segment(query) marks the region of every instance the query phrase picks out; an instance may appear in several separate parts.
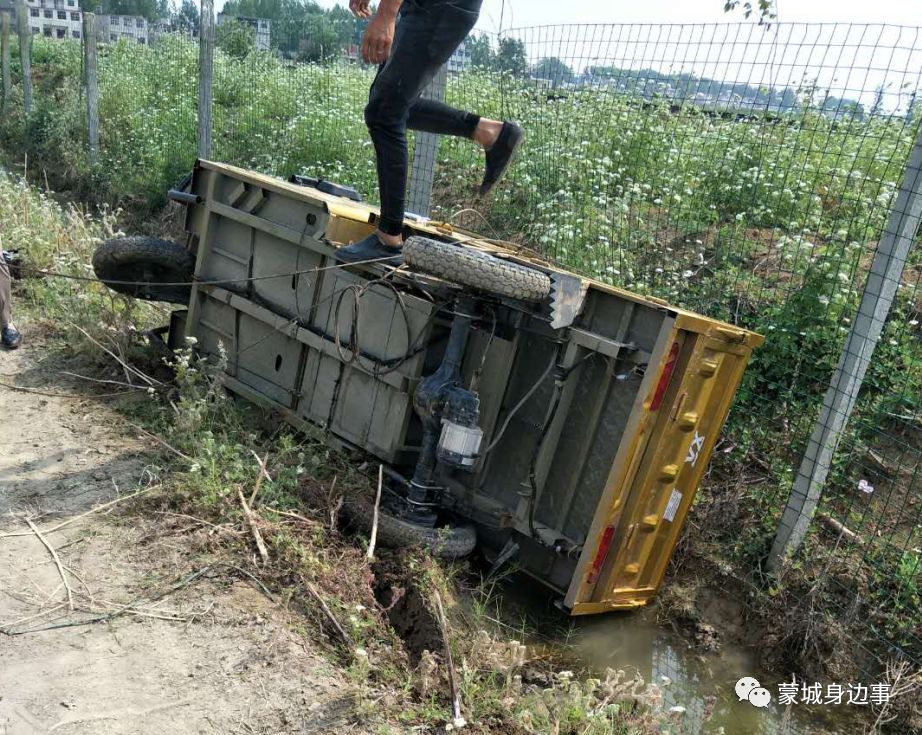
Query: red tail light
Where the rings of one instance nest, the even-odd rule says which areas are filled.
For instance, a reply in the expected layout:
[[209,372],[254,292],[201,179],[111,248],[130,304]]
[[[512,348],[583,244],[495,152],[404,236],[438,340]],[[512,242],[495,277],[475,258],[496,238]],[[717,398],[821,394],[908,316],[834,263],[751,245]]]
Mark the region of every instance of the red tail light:
[[589,584],[595,583],[603,566],[613,539],[615,528],[610,525],[604,531],[587,580]]
[[662,402],[675,368],[679,352],[679,345],[676,341],[672,346],[667,360],[664,366],[650,405],[649,410],[654,411],[658,410]]

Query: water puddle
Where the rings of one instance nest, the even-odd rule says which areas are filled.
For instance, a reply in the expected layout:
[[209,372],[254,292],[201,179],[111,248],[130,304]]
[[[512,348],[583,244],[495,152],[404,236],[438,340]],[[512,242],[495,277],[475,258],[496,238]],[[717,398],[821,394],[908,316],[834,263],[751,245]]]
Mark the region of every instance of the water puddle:
[[[563,617],[552,605],[545,590],[516,576],[514,583],[502,584],[501,596],[506,619],[529,618],[531,628],[540,632],[527,643],[577,669],[589,669],[601,677],[607,668],[624,670],[628,675],[638,674],[648,683],[656,684],[664,695],[661,706],[665,712],[680,707],[682,714],[677,717],[687,733],[724,733],[732,735],[844,735],[865,729],[857,720],[854,706],[809,707],[799,703],[785,708],[777,704],[779,682],[791,680],[761,670],[757,650],[732,643],[728,638],[745,639],[745,630],[739,628],[739,614],[732,618],[733,605],[726,605],[721,619],[726,620],[725,630],[717,629],[720,644],[718,653],[703,653],[681,634],[658,623],[655,609],[570,618]],[[752,676],[771,693],[772,701],[766,708],[758,708],[736,696],[735,686],[739,678]]]
[[[578,620],[564,650],[581,664],[600,673],[609,668],[638,674],[661,689],[664,709],[683,708],[682,720],[687,731],[693,733],[714,733],[721,728],[728,734],[774,735],[782,732],[792,735],[835,734],[848,732],[845,707],[808,709],[800,703],[787,708],[776,705],[779,679],[760,671],[757,656],[745,649],[723,642],[719,653],[701,655],[680,635],[657,624],[649,610],[635,613],[616,613]],[[766,708],[758,708],[746,701],[739,701],[734,688],[737,681],[744,676],[754,677],[772,694],[773,702]]]

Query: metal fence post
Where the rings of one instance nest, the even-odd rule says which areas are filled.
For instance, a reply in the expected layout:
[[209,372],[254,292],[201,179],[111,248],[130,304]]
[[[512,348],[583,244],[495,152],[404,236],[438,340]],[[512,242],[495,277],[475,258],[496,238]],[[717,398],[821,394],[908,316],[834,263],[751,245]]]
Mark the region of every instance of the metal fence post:
[[213,98],[213,74],[215,31],[215,21],[213,0],[201,0],[199,52],[198,109],[198,137],[197,152],[199,158],[209,158],[211,154]]
[[20,48],[20,57],[23,80],[23,101],[25,114],[30,114],[32,110],[31,56],[31,47],[32,43],[31,32],[28,24],[29,10],[24,0],[17,0],[16,7],[17,26]]
[[11,90],[11,60],[10,37],[10,14],[6,11],[0,11],[0,66],[2,66],[2,104],[0,104],[0,109],[5,113],[8,107]]
[[[413,159],[411,164],[409,193],[406,210],[413,213],[428,217],[431,210],[431,200],[439,140],[439,135],[431,133],[417,133],[415,143]],[[447,66],[443,65],[421,96],[426,98],[442,101],[444,97],[447,79]]]
[[802,542],[815,512],[838,442],[854,408],[857,397],[896,293],[909,252],[922,221],[922,126],[920,126],[898,193],[880,240],[865,286],[860,305],[826,394],[820,415],[815,425],[779,526],[768,561],[769,570],[777,571]]
[[98,159],[99,145],[98,98],[99,94],[97,64],[97,43],[96,20],[95,13],[84,13],[83,20],[83,34],[85,54],[85,58],[87,105],[87,118],[88,150],[90,163],[95,165]]

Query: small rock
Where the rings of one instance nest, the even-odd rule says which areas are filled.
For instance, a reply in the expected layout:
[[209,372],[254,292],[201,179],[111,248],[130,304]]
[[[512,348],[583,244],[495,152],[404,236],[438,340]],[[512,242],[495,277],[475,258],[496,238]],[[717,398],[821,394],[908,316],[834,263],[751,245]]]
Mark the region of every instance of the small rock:
[[106,473],[99,471],[95,472],[93,476],[96,481],[103,481],[107,479]]
[[702,623],[697,623],[694,635],[696,644],[703,652],[716,653],[720,650],[720,639],[718,631],[713,626]]

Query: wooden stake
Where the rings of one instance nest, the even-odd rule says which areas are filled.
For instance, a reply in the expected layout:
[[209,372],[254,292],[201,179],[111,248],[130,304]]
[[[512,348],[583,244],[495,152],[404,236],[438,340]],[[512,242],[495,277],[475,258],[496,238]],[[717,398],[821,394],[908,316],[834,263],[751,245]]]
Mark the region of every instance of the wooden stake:
[[72,591],[68,583],[64,569],[59,557],[56,551],[42,534],[30,518],[26,518],[27,523],[34,534],[48,550],[53,559],[63,583],[67,594],[69,611],[74,611],[74,605]]
[[453,725],[456,729],[463,728],[466,722],[461,713],[461,695],[456,672],[453,662],[447,628],[447,623],[441,599],[438,590],[434,590],[434,597],[440,630],[443,640],[444,655],[446,666],[452,703]]
[[255,515],[250,508],[239,487],[237,492],[240,503],[253,536],[263,564],[268,564],[269,560],[269,554],[257,525]]
[[373,561],[376,541],[379,517],[379,510],[383,485],[383,464],[379,464],[378,483],[375,503],[373,513],[373,520],[369,543],[367,551],[366,557],[369,562]]
[[305,587],[321,608],[326,617],[344,643],[352,643],[345,631],[312,583],[304,580]]
[[249,499],[249,506],[253,507],[257,495],[261,486],[263,479],[265,479],[271,482],[272,479],[267,470],[266,464],[268,459],[268,451],[262,460],[251,448],[251,453],[257,461],[260,471],[257,477],[254,488]]

